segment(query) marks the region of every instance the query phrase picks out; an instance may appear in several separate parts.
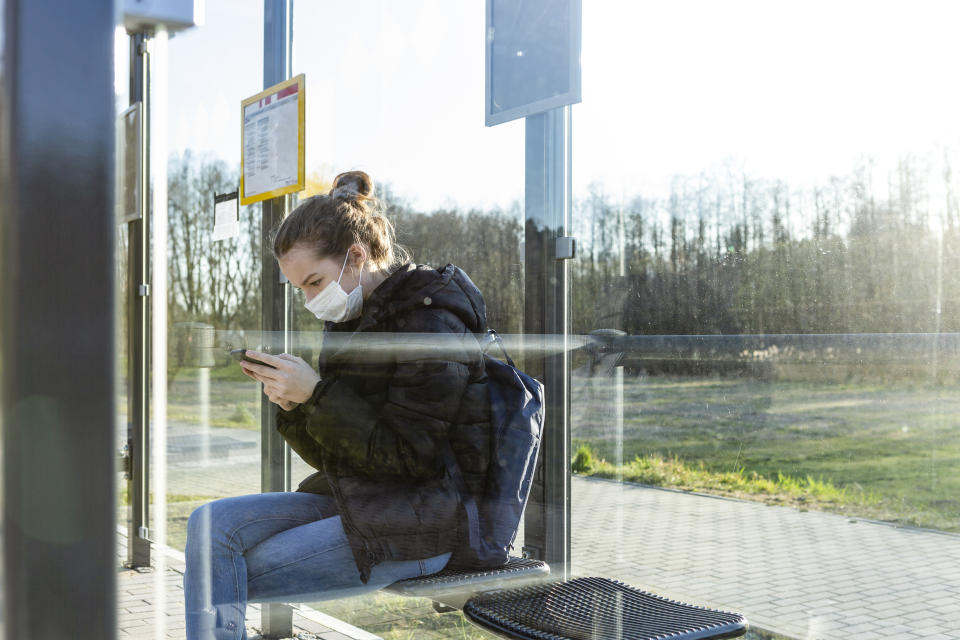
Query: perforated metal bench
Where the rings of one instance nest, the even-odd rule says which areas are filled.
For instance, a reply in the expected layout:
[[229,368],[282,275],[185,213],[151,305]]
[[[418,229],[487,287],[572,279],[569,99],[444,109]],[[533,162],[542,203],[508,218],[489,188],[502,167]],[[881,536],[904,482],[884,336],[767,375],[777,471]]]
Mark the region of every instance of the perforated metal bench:
[[446,570],[434,575],[398,582],[385,589],[399,595],[431,598],[439,612],[462,609],[467,618],[482,628],[501,636],[515,640],[705,640],[737,637],[746,633],[748,621],[741,615],[682,603],[636,589],[620,582],[603,578],[578,578],[567,581],[549,581],[549,566],[540,561],[513,558],[502,568],[482,571]]
[[400,581],[389,586],[384,590],[403,596],[432,598],[435,609],[442,612],[462,608],[467,600],[479,594],[513,588],[541,582],[549,578],[550,570],[548,565],[542,561],[511,557],[506,565],[494,569],[478,570],[448,569],[428,576]]

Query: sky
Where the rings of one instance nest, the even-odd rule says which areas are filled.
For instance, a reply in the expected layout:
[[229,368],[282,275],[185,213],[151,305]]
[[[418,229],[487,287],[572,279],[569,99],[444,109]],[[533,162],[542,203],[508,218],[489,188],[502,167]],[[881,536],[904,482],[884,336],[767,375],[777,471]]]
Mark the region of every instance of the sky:
[[[943,148],[960,149],[960,89],[952,69],[958,56],[954,31],[960,17],[960,2],[819,1],[587,0],[583,2],[582,103],[573,107],[573,176],[575,197],[593,183],[614,194],[664,193],[672,177],[733,166],[754,176],[784,179],[795,186],[821,184],[833,174],[848,174],[862,159],[872,158],[882,172],[905,153],[943,155]],[[484,127],[484,4],[483,0],[353,0],[349,2],[297,0],[294,9],[294,74],[306,74],[307,126],[307,169],[328,175],[360,167],[421,208],[506,206],[523,195],[523,121]],[[262,2],[258,0],[206,0],[205,26],[177,35],[170,43],[170,151],[189,149],[240,164],[240,101],[262,90]]]

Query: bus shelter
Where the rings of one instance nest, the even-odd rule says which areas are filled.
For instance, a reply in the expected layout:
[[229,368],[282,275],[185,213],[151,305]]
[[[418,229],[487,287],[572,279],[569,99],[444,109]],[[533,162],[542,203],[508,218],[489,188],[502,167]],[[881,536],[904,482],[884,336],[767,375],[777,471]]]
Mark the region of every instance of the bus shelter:
[[[334,174],[359,167],[374,176],[387,213],[418,263],[462,265],[486,296],[488,318],[522,368],[545,384],[544,442],[515,553],[548,563],[555,577],[604,576],[705,607],[743,611],[761,637],[957,637],[960,556],[956,428],[960,234],[954,113],[960,97],[944,82],[952,7],[861,7],[832,14],[824,7],[715,7],[581,6],[580,1],[295,3],[291,0],[81,3],[58,0],[0,0],[0,354],[3,497],[2,629],[6,637],[126,638],[141,624],[144,636],[179,637],[175,588],[190,512],[212,499],[249,493],[291,491],[313,471],[277,434],[277,408],[239,372],[230,351],[245,348],[317,359],[324,334],[271,255],[272,233],[301,200],[328,190]],[[270,603],[256,608],[256,629],[267,637],[292,637],[311,620],[333,634],[416,633],[424,622],[383,621],[391,607],[351,603]],[[434,635],[455,636],[463,627],[438,622]],[[254,168],[275,161],[278,168],[266,181]],[[275,125],[286,138],[257,135]]]

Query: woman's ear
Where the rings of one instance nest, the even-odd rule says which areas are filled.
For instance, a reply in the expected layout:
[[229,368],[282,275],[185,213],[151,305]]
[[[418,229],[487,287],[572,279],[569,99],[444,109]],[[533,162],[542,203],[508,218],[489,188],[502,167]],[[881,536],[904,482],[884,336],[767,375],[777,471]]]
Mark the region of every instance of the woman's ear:
[[368,256],[365,247],[359,243],[354,243],[348,250],[350,258],[349,262],[354,268],[359,268],[366,264]]

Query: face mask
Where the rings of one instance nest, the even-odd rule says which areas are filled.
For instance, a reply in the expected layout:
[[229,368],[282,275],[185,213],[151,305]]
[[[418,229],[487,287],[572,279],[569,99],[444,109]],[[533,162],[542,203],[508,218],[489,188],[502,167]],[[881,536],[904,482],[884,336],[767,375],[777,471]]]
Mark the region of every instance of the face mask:
[[343,289],[340,284],[347,260],[349,256],[348,252],[337,281],[329,284],[320,292],[304,304],[305,308],[312,312],[318,319],[337,323],[353,319],[360,315],[363,301],[362,292],[362,287],[359,283],[348,295]]

